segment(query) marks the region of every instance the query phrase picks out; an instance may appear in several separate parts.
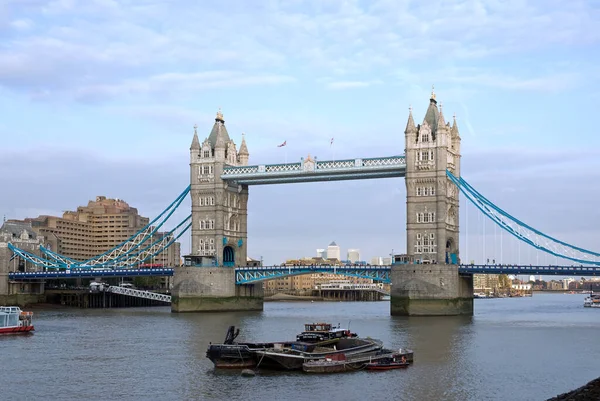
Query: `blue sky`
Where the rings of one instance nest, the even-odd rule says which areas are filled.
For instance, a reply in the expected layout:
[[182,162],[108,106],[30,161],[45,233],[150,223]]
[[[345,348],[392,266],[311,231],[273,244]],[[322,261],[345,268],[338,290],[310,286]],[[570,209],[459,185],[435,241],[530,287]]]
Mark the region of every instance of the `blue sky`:
[[[238,145],[245,131],[252,164],[298,160],[309,153],[323,160],[332,157],[329,139],[335,137],[335,158],[402,154],[408,107],[412,105],[417,123],[424,117],[432,84],[448,118],[456,112],[462,139],[462,177],[506,210],[543,231],[584,247],[598,251],[600,141],[596,121],[600,101],[599,42],[600,1],[465,0],[428,2],[393,0],[372,1],[294,0],[247,1],[235,0],[208,1],[6,0],[0,4],[0,167],[4,173],[0,178],[0,213],[14,219],[73,209],[98,195],[122,198],[152,218],[189,183],[188,158],[194,123],[198,124],[200,136],[208,136],[218,107],[222,107],[229,132]],[[278,263],[287,257],[307,256],[334,240],[344,249],[360,247],[364,259],[405,249],[405,192],[403,179],[251,187],[248,245],[251,256]],[[462,258],[483,258],[483,226],[473,209],[462,207]],[[503,242],[503,250],[487,256],[515,262],[516,247]],[[490,222],[486,227],[486,254],[491,253],[494,233]],[[522,261],[538,258],[534,253],[521,256]],[[275,147],[286,140],[287,148]]]

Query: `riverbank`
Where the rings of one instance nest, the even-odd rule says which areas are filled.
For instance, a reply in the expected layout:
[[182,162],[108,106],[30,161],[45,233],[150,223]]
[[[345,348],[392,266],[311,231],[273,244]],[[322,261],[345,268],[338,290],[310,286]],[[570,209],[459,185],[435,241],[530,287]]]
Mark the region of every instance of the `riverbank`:
[[600,378],[598,378],[577,389],[567,393],[561,394],[555,397],[549,399],[546,401],[595,401],[600,400]]

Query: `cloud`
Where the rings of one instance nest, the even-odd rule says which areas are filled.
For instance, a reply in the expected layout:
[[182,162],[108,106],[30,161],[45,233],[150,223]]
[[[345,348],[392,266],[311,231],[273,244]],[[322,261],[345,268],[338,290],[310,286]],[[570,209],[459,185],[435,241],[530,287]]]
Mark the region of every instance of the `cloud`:
[[209,71],[185,74],[181,73],[167,73],[149,77],[145,79],[134,79],[111,85],[89,85],[76,90],[74,96],[77,100],[88,101],[132,95],[142,95],[157,94],[164,95],[184,90],[189,91],[199,91],[203,90],[236,87],[273,85],[294,82],[294,78],[289,76],[263,75],[251,76],[235,71]]
[[382,81],[340,81],[336,82],[331,82],[326,85],[326,88],[336,90],[350,89],[357,88],[363,88],[371,86],[375,84],[380,84]]
[[[591,3],[583,1],[539,3],[513,0],[510,5],[500,7],[495,1],[458,0],[441,3],[435,7],[417,2],[383,0],[372,2],[275,1],[252,7],[240,0],[210,1],[193,4],[182,1],[167,2],[150,0],[140,3],[127,3],[112,1],[55,1],[49,2],[37,1],[11,1],[3,5],[8,27],[0,32],[0,85],[22,93],[47,95],[48,100],[68,92],[67,99],[85,100],[118,96],[124,93],[146,94],[178,74],[193,85],[176,84],[172,91],[189,93],[209,85],[200,75],[216,71],[236,71],[238,75],[224,81],[217,78],[214,87],[274,84],[306,79],[325,73],[347,77],[384,71],[399,65],[408,65],[420,74],[433,58],[443,67],[449,62],[470,65],[485,58],[502,57],[547,49],[558,50],[554,61],[563,60],[560,50],[599,43],[600,33],[595,27],[600,11]],[[562,85],[560,81],[548,82],[545,78],[512,79],[493,72],[454,77],[457,82],[521,89],[546,89]],[[358,87],[368,80],[353,78],[330,83],[332,89]],[[579,79],[568,71],[561,77],[569,83]]]

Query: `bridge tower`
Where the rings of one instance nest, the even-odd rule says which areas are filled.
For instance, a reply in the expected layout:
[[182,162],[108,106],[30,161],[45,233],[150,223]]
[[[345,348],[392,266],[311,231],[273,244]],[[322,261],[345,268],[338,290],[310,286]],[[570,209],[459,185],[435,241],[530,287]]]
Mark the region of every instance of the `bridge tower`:
[[405,265],[396,265],[392,267],[392,294],[391,311],[392,315],[441,315],[472,314],[473,309],[472,292],[472,276],[460,276],[458,272],[459,259],[459,190],[446,176],[446,169],[458,177],[460,173],[460,137],[455,117],[452,125],[446,122],[441,103],[438,107],[435,93],[432,91],[429,104],[422,124],[415,125],[411,108],[405,131],[405,139],[407,207],[407,252],[410,263]]
[[224,166],[242,166],[248,164],[249,152],[243,135],[239,151],[227,131],[223,114],[219,109],[209,136],[200,144],[196,126],[190,150],[190,173],[192,209],[191,254],[184,257],[184,266],[175,272],[172,305],[172,310],[176,312],[241,310],[263,310],[261,284],[236,286],[235,281],[234,267],[247,265],[247,216],[248,186],[229,183],[221,179]]

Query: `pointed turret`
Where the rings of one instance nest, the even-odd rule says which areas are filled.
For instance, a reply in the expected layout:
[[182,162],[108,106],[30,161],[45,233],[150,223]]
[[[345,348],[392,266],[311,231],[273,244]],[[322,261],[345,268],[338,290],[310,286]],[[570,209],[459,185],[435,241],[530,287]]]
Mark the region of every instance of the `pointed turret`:
[[225,122],[223,115],[220,108],[219,109],[216,116],[214,124],[208,139],[214,149],[216,147],[217,137],[221,131],[223,136],[223,140],[224,144],[230,141],[230,138],[224,124]]
[[238,153],[239,159],[240,164],[244,165],[248,165],[249,154],[247,146],[245,139],[245,135],[246,134],[242,133],[242,140],[240,148]]
[[440,105],[437,123],[438,127],[443,128],[447,125],[446,124],[443,114],[443,106],[441,102]]
[[242,133],[242,140],[240,148],[238,154],[241,155],[249,155],[248,148],[247,150],[247,145],[245,139],[245,135],[246,134]]
[[423,122],[428,124],[431,129],[432,133],[434,137],[438,126],[438,122],[439,112],[437,106],[436,96],[432,86],[432,91],[430,99],[430,103],[428,108]]
[[197,125],[194,125],[194,131],[193,140],[191,144],[190,150],[200,150],[200,144],[199,139],[197,133]]
[[405,133],[416,133],[417,130],[415,125],[412,113],[412,107],[409,107],[409,116],[405,130]]
[[453,119],[453,123],[451,129],[451,133],[453,137],[460,138],[459,132],[456,120],[456,114],[454,114]]

